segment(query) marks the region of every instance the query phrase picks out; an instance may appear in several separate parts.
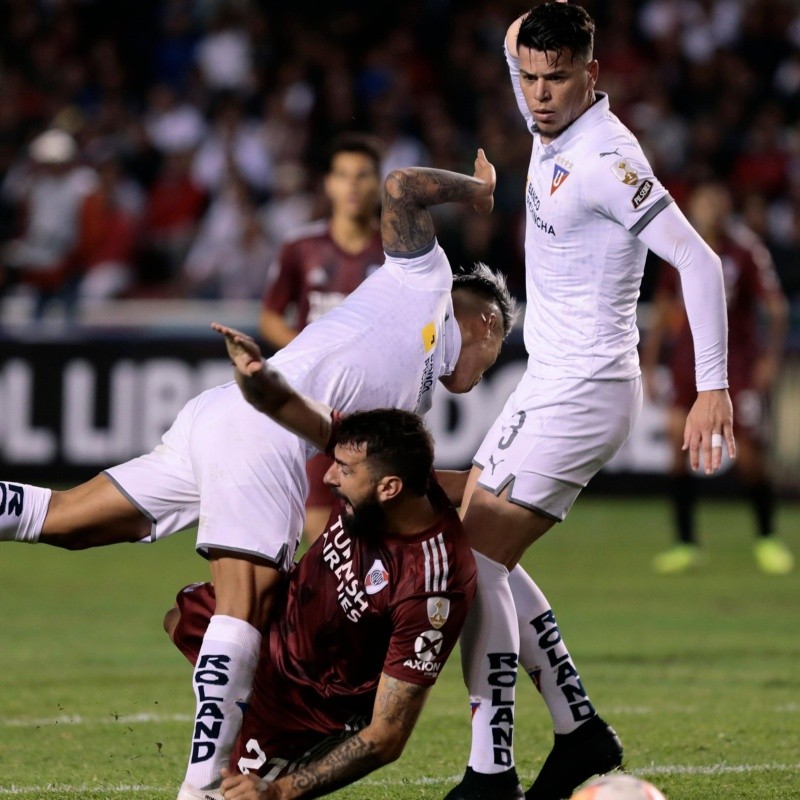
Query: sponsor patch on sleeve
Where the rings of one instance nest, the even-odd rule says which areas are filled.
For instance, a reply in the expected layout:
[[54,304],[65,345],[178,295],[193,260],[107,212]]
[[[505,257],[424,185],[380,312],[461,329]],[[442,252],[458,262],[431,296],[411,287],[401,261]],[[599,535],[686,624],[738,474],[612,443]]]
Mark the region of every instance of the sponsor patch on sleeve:
[[654,184],[649,180],[645,180],[637,190],[632,199],[632,204],[634,209],[638,209],[650,194]]

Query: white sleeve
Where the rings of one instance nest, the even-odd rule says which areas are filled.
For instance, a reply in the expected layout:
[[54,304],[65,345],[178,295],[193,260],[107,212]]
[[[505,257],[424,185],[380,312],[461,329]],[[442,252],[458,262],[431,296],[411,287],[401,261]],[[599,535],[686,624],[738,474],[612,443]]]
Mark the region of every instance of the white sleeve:
[[391,272],[401,284],[418,286],[425,289],[450,288],[452,284],[452,269],[446,255],[435,237],[429,244],[419,250],[412,252],[400,252],[384,251],[385,257],[384,268]]
[[673,265],[680,273],[682,292],[694,342],[697,391],[727,388],[727,315],[723,276],[720,259],[693,228],[677,206],[673,203],[663,209],[638,234],[639,239],[658,256]]
[[534,121],[523,95],[520,84],[519,58],[512,56],[504,44],[504,51],[509,70],[512,86],[517,104],[520,112],[526,121],[528,130],[531,131],[534,125]]

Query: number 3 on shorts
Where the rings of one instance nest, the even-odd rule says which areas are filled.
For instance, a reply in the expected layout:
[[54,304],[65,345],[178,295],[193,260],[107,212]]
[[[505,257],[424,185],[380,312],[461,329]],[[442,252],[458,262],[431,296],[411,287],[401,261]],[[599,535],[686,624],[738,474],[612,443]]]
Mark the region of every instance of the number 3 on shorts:
[[526,416],[526,412],[522,410],[517,412],[514,416],[517,417],[517,422],[509,426],[508,433],[505,433],[498,443],[498,448],[504,450],[508,448],[512,443],[525,422]]

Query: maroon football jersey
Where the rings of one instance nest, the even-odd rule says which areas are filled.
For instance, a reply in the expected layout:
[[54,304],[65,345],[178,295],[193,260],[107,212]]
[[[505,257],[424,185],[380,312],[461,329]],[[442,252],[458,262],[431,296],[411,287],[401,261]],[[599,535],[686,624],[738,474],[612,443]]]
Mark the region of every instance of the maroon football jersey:
[[[759,320],[759,304],[765,299],[781,291],[778,278],[767,250],[751,232],[742,229],[724,237],[718,251],[722,265],[728,316],[729,342],[728,371],[732,389],[749,387],[753,365],[761,353],[758,328]],[[692,403],[695,395],[694,347],[688,320],[684,312],[673,346],[669,363],[678,394],[685,394],[688,390]],[[665,264],[661,268],[657,291],[677,298],[681,297],[680,281],[677,270]],[[686,405],[685,397],[678,405]]]
[[384,263],[384,254],[379,231],[364,250],[355,254],[346,253],[332,239],[328,222],[324,221],[304,227],[297,235],[283,244],[272,269],[275,276],[262,299],[263,307],[282,315],[291,303],[297,306],[296,329],[300,330],[340,303],[373,271]]
[[[457,640],[476,587],[476,566],[459,518],[435,483],[430,495],[441,513],[435,525],[413,537],[383,537],[375,541],[353,537],[342,527],[341,502],[337,502],[326,529],[290,575],[285,603],[265,633],[250,706],[231,758],[232,768],[244,767],[262,773],[307,761],[369,722],[381,672],[408,683],[432,685]],[[214,610],[213,587],[205,584],[188,587],[177,596],[182,615],[175,637],[176,644],[194,663],[206,624]]]

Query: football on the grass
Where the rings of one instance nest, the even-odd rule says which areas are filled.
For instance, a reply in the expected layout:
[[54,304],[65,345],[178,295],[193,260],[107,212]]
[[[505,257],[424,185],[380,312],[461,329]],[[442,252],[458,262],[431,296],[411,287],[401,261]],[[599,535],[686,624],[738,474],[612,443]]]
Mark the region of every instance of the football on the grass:
[[628,775],[619,774],[600,777],[591,781],[582,787],[572,796],[572,800],[665,800],[664,795],[654,786],[647,782]]

